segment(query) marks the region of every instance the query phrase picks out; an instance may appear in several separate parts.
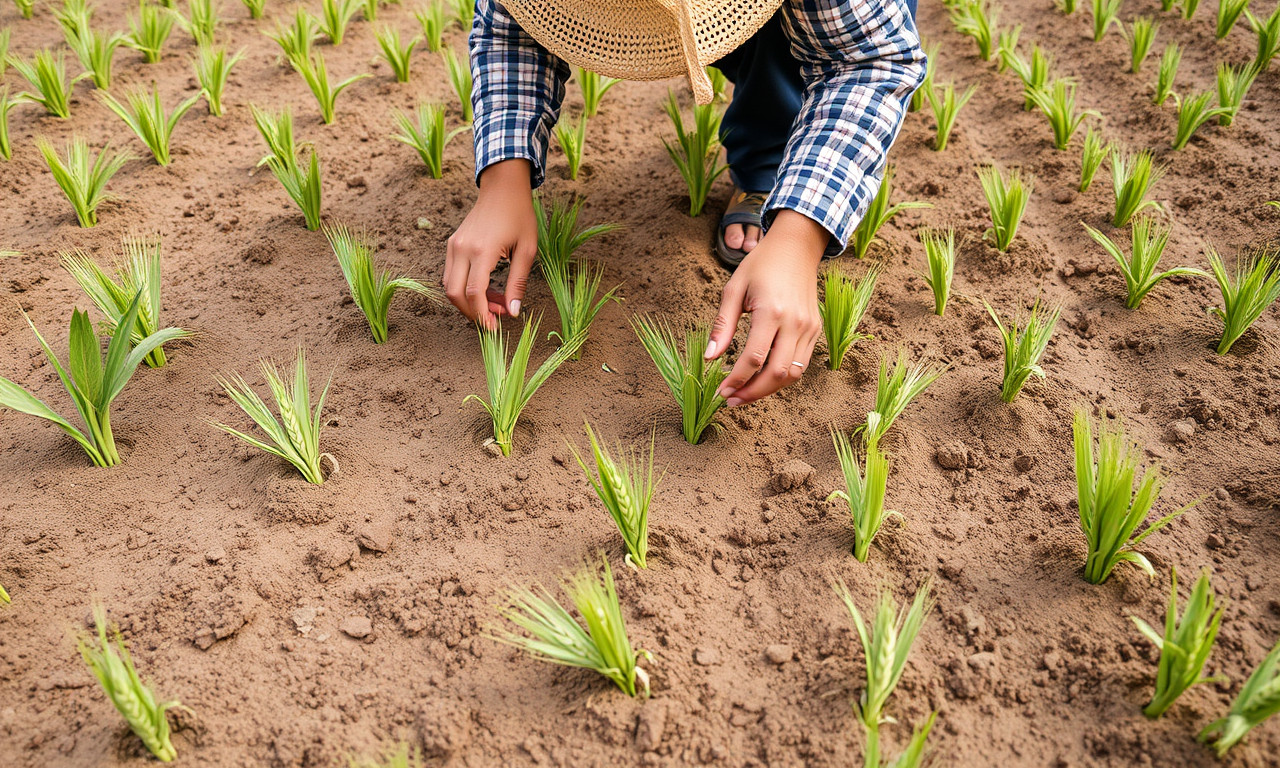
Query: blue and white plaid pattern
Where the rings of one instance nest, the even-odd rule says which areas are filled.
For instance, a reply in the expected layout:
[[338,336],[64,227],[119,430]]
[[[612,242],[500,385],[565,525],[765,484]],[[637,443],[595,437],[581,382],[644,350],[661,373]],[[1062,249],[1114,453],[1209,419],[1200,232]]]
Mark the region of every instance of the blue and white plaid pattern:
[[[763,208],[766,228],[779,210],[796,210],[821,224],[833,235],[828,254],[842,252],[881,182],[887,153],[902,124],[908,98],[924,78],[925,60],[916,30],[902,0],[785,0],[782,12],[793,55],[801,62],[806,95],[784,155],[777,181]],[[570,70],[567,64],[548,52],[519,27],[497,0],[479,0],[471,37],[476,173],[501,160],[523,158],[534,164],[534,185],[542,184],[549,134],[558,116]]]

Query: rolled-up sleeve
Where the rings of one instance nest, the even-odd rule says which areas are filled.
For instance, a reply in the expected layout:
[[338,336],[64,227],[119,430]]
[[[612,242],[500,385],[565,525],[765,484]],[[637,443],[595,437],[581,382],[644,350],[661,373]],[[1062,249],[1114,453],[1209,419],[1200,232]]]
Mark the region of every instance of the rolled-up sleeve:
[[497,0],[478,0],[469,42],[473,87],[471,97],[475,118],[473,126],[476,181],[486,167],[503,160],[522,159],[530,161],[533,167],[531,182],[535,188],[543,183],[547,148],[551,130],[557,120],[570,70],[565,62],[549,53],[522,29]]
[[783,11],[793,54],[801,63],[806,88],[802,107],[787,145],[777,182],[764,206],[765,228],[781,209],[798,211],[822,225],[833,236],[827,254],[841,253],[882,181],[886,154],[899,132],[910,96],[924,79],[925,59],[916,29],[902,0],[786,0]]

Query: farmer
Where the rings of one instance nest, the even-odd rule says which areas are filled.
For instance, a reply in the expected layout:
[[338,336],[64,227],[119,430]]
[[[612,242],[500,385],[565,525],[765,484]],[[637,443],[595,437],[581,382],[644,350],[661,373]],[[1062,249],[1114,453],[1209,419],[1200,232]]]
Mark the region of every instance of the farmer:
[[[705,355],[709,360],[726,353],[742,313],[751,313],[751,326],[743,351],[720,390],[730,407],[752,402],[798,380],[807,366],[820,329],[816,276],[822,258],[842,252],[880,184],[888,151],[899,130],[908,99],[923,78],[924,61],[913,19],[913,0],[480,0],[470,38],[473,85],[475,165],[479,192],[475,206],[449,240],[443,281],[450,301],[469,318],[491,328],[499,316],[518,316],[537,248],[537,227],[530,194],[544,179],[548,135],[557,118],[572,63],[609,76],[643,80],[686,75],[699,104],[713,98],[704,65],[716,65],[736,86],[721,129],[735,192],[717,230],[716,253],[731,271]],[[490,274],[502,258],[511,260],[504,293],[490,288]]]

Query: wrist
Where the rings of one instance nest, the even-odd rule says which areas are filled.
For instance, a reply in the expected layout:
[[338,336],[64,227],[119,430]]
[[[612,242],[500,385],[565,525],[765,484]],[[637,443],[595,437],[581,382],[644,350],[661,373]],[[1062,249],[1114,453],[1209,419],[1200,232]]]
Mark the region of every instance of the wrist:
[[485,168],[479,176],[479,194],[481,198],[493,197],[510,199],[523,197],[531,199],[532,191],[532,165],[528,160],[516,158],[497,162]]
[[811,267],[816,274],[830,239],[830,233],[818,222],[796,211],[785,209],[776,214],[764,238],[784,245],[784,249],[794,258]]

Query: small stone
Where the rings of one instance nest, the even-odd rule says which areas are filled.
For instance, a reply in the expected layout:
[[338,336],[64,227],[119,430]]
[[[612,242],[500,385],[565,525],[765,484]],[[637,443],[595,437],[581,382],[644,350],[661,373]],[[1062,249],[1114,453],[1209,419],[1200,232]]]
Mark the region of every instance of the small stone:
[[490,455],[494,457],[501,457],[503,454],[500,446],[491,437],[482,444],[482,449]]
[[1045,654],[1042,661],[1044,669],[1051,671],[1057,670],[1062,664],[1062,659],[1061,654],[1056,651],[1050,651]]
[[358,530],[355,537],[358,545],[366,550],[381,553],[386,552],[390,547],[390,532],[385,529],[372,526],[365,526]]
[[1210,533],[1206,539],[1205,545],[1208,549],[1215,550],[1221,549],[1225,543],[1224,539],[1217,533]]
[[193,639],[193,644],[202,651],[207,651],[216,641],[215,631],[210,627],[204,627],[197,631]]
[[1025,473],[1031,470],[1035,464],[1035,457],[1023,454],[1014,458],[1014,466],[1017,471]]
[[341,624],[339,628],[344,634],[356,639],[363,639],[368,637],[373,631],[371,620],[364,616],[351,616],[344,620]]
[[793,650],[790,645],[782,644],[775,644],[768,646],[765,650],[765,657],[771,664],[780,665],[792,659],[794,654]]
[[644,705],[637,717],[636,738],[636,748],[642,752],[654,751],[661,745],[667,718],[667,707],[661,702],[655,702],[651,700]]
[[1213,492],[1215,496],[1219,501],[1228,502],[1231,500],[1231,496],[1227,489],[1220,487]]
[[295,610],[292,615],[292,619],[295,623],[295,627],[300,634],[306,635],[313,629],[315,621],[320,612],[316,607],[304,606]]
[[215,564],[220,562],[225,559],[227,554],[225,549],[221,547],[214,547],[206,552],[204,556],[206,561],[211,564]]
[[355,175],[347,179],[346,183],[348,188],[362,188],[366,187],[366,182],[363,176],[359,175]]
[[697,648],[694,652],[694,662],[700,666],[709,666],[718,665],[721,660],[719,651],[712,647],[706,646]]
[[807,484],[816,471],[813,467],[798,459],[792,459],[781,465],[770,479],[770,489],[776,493],[781,493]]
[[1179,444],[1188,442],[1194,436],[1196,429],[1196,423],[1194,419],[1190,418],[1184,418],[1170,423],[1166,426],[1164,436],[1165,441],[1172,444]]
[[434,226],[432,222],[425,217],[418,217],[416,224],[417,229],[422,230],[431,230]]
[[963,442],[953,441],[937,447],[935,451],[935,459],[942,468],[953,470],[960,470],[965,468],[969,461],[969,450]]
[[996,671],[998,664],[998,657],[993,652],[980,652],[971,655],[967,658],[966,662],[970,669],[982,676],[989,679],[997,677]]
[[1075,189],[1066,187],[1055,190],[1053,197],[1054,201],[1059,204],[1068,204],[1073,202],[1076,198],[1077,194]]

